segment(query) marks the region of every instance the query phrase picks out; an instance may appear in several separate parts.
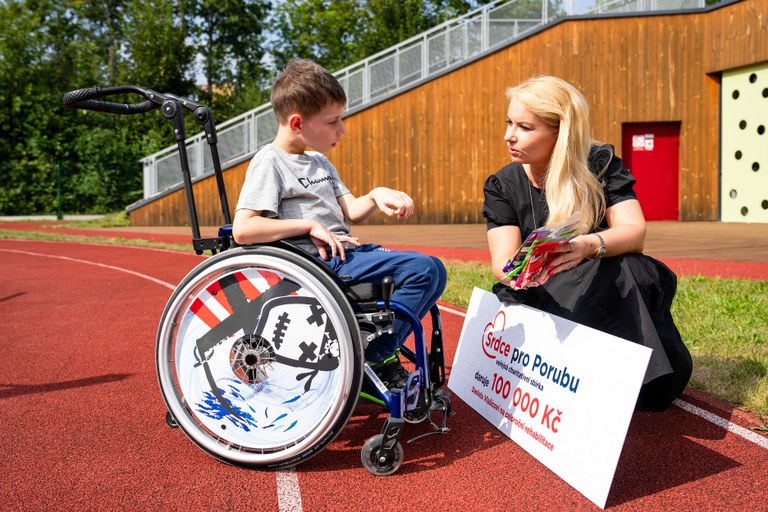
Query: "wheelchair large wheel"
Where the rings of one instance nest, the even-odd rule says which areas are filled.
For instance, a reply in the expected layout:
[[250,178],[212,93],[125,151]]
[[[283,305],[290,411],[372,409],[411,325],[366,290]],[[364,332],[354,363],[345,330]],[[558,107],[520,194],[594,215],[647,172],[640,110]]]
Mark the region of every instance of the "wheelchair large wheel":
[[295,465],[318,453],[338,435],[354,409],[361,385],[363,360],[359,329],[352,308],[338,286],[316,263],[283,249],[265,246],[232,249],[210,258],[193,270],[173,293],[163,314],[158,331],[156,361],[160,387],[169,412],[182,431],[199,447],[223,462],[262,469],[271,469]]

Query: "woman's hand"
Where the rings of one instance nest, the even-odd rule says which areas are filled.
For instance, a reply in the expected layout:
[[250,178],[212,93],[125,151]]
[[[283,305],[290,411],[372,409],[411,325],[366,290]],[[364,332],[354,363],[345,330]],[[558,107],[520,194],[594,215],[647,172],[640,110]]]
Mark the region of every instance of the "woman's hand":
[[569,242],[554,249],[553,253],[559,253],[542,271],[537,280],[542,284],[550,277],[557,273],[570,269],[581,263],[585,259],[594,257],[601,246],[600,236],[603,238],[606,250],[605,256],[613,256],[632,252],[641,253],[643,250],[646,231],[646,225],[638,200],[633,199],[621,202],[608,208],[606,213],[609,229],[601,232],[599,237],[594,233],[577,236]]
[[550,277],[557,273],[573,268],[585,260],[595,255],[601,243],[596,234],[588,234],[584,235],[580,235],[552,250],[554,258],[545,266],[537,277],[537,281],[542,284]]

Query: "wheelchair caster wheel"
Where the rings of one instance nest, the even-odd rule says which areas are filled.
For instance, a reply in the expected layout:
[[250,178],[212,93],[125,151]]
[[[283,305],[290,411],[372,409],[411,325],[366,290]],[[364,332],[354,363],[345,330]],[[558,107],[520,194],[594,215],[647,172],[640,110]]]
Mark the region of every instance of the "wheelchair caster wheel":
[[175,419],[170,412],[171,411],[166,411],[165,418],[165,420],[168,426],[172,428],[178,428],[178,424]]
[[382,433],[368,439],[365,443],[362,450],[361,457],[363,465],[369,472],[377,476],[386,476],[395,473],[401,465],[403,460],[403,449],[399,442],[394,445],[391,456],[387,456],[379,453],[384,437]]

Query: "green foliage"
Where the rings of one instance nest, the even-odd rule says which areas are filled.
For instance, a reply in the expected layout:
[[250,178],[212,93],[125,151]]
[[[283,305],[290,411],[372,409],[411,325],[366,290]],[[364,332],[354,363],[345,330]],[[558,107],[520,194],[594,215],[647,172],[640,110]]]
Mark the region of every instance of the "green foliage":
[[297,0],[299,1],[279,3],[273,14],[273,30],[276,36],[272,52],[278,71],[294,58],[301,57],[312,58],[331,71],[336,71],[422,32],[442,22],[464,13],[477,6],[476,2],[460,0],[436,0],[428,1],[406,0]]
[[[139,159],[150,151],[168,145],[168,127],[159,138],[158,116],[138,116],[126,118],[67,109],[61,104],[66,91],[97,85],[104,86],[154,78],[154,82],[140,84],[153,88],[182,87],[181,95],[192,91],[192,81],[183,77],[188,72],[191,53],[186,64],[173,54],[167,61],[153,61],[154,67],[139,67],[143,53],[133,43],[138,40],[169,41],[158,24],[157,17],[136,17],[136,23],[125,23],[132,15],[155,6],[148,4],[171,3],[114,0],[107,2],[10,1],[0,4],[0,21],[3,35],[0,39],[0,126],[4,127],[0,141],[0,214],[52,213],[57,207],[57,175],[61,167],[63,211],[75,213],[99,213],[123,208],[141,196],[142,178]],[[142,27],[141,20],[146,20],[149,26]]]
[[[141,197],[143,175],[139,159],[173,143],[170,124],[156,112],[147,115],[121,116],[68,109],[62,105],[62,97],[68,91],[89,87],[131,84],[190,98],[213,108],[218,123],[267,102],[273,72],[294,57],[313,57],[334,71],[469,9],[472,2],[463,0],[398,1],[392,0],[322,0],[278,1],[273,8],[268,0],[107,0],[103,1],[7,0],[0,3],[0,203],[1,215],[55,213],[58,205],[58,178],[60,168],[62,210],[67,213],[101,213],[120,210]],[[186,115],[188,136],[202,129]],[[109,99],[116,102],[137,102],[136,95]],[[206,84],[199,89],[194,82],[202,75]]]
[[267,87],[267,72],[262,63],[265,54],[264,37],[265,22],[270,5],[266,0],[198,0],[190,3],[196,26],[191,34],[195,49],[202,59],[205,81],[200,100],[213,108],[220,120],[242,113],[243,100],[257,103],[249,105],[247,110],[263,104],[265,96],[260,92]]

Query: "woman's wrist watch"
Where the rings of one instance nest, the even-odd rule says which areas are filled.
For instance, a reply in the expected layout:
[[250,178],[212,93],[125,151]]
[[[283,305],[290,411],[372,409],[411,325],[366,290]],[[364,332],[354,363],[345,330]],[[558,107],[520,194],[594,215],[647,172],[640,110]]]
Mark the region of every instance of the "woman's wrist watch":
[[593,234],[598,238],[599,242],[599,247],[596,252],[592,257],[593,260],[600,259],[604,257],[606,252],[606,246],[603,237],[597,233]]

